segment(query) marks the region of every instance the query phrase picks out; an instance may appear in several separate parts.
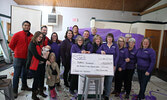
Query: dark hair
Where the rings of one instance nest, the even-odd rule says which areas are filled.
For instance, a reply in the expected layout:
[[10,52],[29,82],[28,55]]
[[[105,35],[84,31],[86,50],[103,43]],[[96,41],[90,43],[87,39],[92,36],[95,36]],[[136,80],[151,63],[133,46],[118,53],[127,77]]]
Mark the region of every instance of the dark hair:
[[39,31],[35,32],[35,34],[33,36],[31,41],[34,43],[42,45],[40,44],[42,44],[42,39],[41,41],[37,43],[36,39],[42,34],[43,37],[43,33]]
[[26,23],[28,23],[31,27],[31,23],[30,22],[26,20],[26,22],[25,20],[22,24],[22,26]]
[[106,37],[106,43],[107,41],[107,37],[112,37],[112,42],[114,42],[114,37],[112,33],[108,33]]
[[[76,25],[73,26],[72,30],[74,27],[77,27],[77,29],[79,29],[78,26]],[[77,30],[77,33],[79,33],[78,30]]]
[[58,34],[55,32],[54,31],[51,35],[50,45],[51,44],[53,43],[52,38],[53,34],[56,34],[57,36],[56,43],[59,44],[60,42],[58,38]]
[[72,38],[74,35],[72,30],[67,30],[65,36],[63,37],[67,38],[67,35],[69,31],[72,32],[72,36],[73,34]]
[[83,31],[86,32],[91,33],[87,30]]
[[152,46],[150,38],[146,37],[144,37],[141,43],[141,48],[143,48],[143,42],[146,38],[149,42],[149,44],[148,48],[152,48]]
[[45,25],[41,27],[41,31],[43,28],[47,28],[47,26]]

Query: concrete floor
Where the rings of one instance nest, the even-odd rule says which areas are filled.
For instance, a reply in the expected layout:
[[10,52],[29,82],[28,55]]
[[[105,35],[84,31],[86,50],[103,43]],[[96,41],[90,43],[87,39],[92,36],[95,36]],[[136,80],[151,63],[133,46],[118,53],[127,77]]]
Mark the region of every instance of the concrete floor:
[[[152,75],[151,79],[147,86],[146,94],[147,98],[150,98],[154,96],[157,99],[145,99],[148,100],[167,100],[167,82],[164,81],[157,77],[153,75]],[[57,87],[56,89],[57,93],[57,99],[54,99],[50,98],[48,89],[45,92],[45,93],[49,95],[48,96],[47,98],[42,98],[41,96],[37,96],[40,97],[40,100],[76,100],[75,96],[71,95],[69,92],[68,88],[66,88],[63,84],[63,79],[61,79],[61,87]],[[21,81],[20,80],[19,87],[19,95],[17,99],[15,100],[31,100],[31,92],[25,91],[21,91],[20,89],[21,85]],[[136,73],[134,76],[132,88],[131,95],[129,100],[133,100],[134,96],[134,95],[138,94],[139,89],[139,85],[137,80],[136,80],[137,78]],[[0,75],[5,75],[3,74],[7,75],[6,74],[9,76],[7,77],[12,79],[13,76],[10,74],[13,73],[13,67],[11,67],[5,70],[0,72]],[[125,100],[124,98],[124,94],[123,94],[119,97],[114,97],[114,95],[110,95],[110,100]],[[32,79],[28,79],[28,86],[32,87]],[[0,93],[0,100],[5,100],[5,99],[4,95]],[[87,100],[96,100],[92,98],[90,99]],[[112,86],[114,86],[114,82],[113,84]],[[46,84],[47,89],[48,88],[47,86]],[[62,68],[61,71],[63,70]],[[3,92],[2,89],[1,91]],[[113,91],[113,87],[112,88]]]

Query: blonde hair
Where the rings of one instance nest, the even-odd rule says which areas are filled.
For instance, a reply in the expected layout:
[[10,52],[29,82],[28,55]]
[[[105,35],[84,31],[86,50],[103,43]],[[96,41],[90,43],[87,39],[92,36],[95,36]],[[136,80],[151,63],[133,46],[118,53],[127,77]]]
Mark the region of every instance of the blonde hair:
[[93,39],[93,42],[94,44],[98,37],[99,39],[100,37],[100,42],[102,45],[103,41],[100,35],[95,35]]
[[126,33],[125,38],[131,38],[133,36],[131,34],[127,34]]
[[53,52],[49,54],[49,62],[52,56],[54,57],[54,61],[56,61],[56,57],[54,53]]
[[121,36],[121,37],[118,38],[117,43],[120,49],[120,47],[119,42],[118,42],[121,38],[123,40],[124,44],[123,48],[124,47],[126,47],[125,38]]
[[84,43],[84,38],[83,37],[79,35],[79,37],[78,35],[76,39],[75,40],[76,45],[78,41],[80,38]]

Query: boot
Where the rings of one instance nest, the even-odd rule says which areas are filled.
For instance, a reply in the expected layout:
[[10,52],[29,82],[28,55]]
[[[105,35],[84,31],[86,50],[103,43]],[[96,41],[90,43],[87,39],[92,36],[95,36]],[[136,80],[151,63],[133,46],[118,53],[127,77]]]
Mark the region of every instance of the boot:
[[50,90],[51,97],[54,98],[55,98],[54,89]]
[[21,90],[32,91],[32,88],[30,88],[26,85],[22,85]]
[[45,98],[48,97],[46,96],[48,95],[44,94],[43,89],[40,88],[39,91],[39,95],[40,95]]
[[54,87],[53,92],[55,95],[56,97],[57,94],[55,90],[55,89]]
[[38,91],[39,90],[33,90],[32,93],[32,99],[35,100],[41,100],[37,97]]
[[105,96],[104,100],[109,100],[109,97]]
[[16,98],[18,97],[18,89],[13,89],[13,93],[15,99]]

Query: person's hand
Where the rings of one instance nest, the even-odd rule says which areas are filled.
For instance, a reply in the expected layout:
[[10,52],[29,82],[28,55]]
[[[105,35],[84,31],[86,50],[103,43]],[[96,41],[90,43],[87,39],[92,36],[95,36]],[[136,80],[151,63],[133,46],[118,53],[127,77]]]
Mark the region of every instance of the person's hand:
[[86,51],[87,54],[90,54],[90,51]]
[[51,65],[50,61],[47,60],[46,63],[47,65]]
[[148,76],[151,74],[148,72],[146,72],[145,75]]
[[119,66],[118,71],[122,71],[122,67],[121,69]]
[[57,79],[60,79],[59,75],[58,77],[57,75]]
[[50,76],[48,76],[48,79],[50,79]]
[[101,51],[101,54],[106,54],[105,51]]
[[125,59],[126,62],[130,62],[130,59],[128,58]]
[[84,50],[82,50],[81,53],[86,53],[86,51]]

